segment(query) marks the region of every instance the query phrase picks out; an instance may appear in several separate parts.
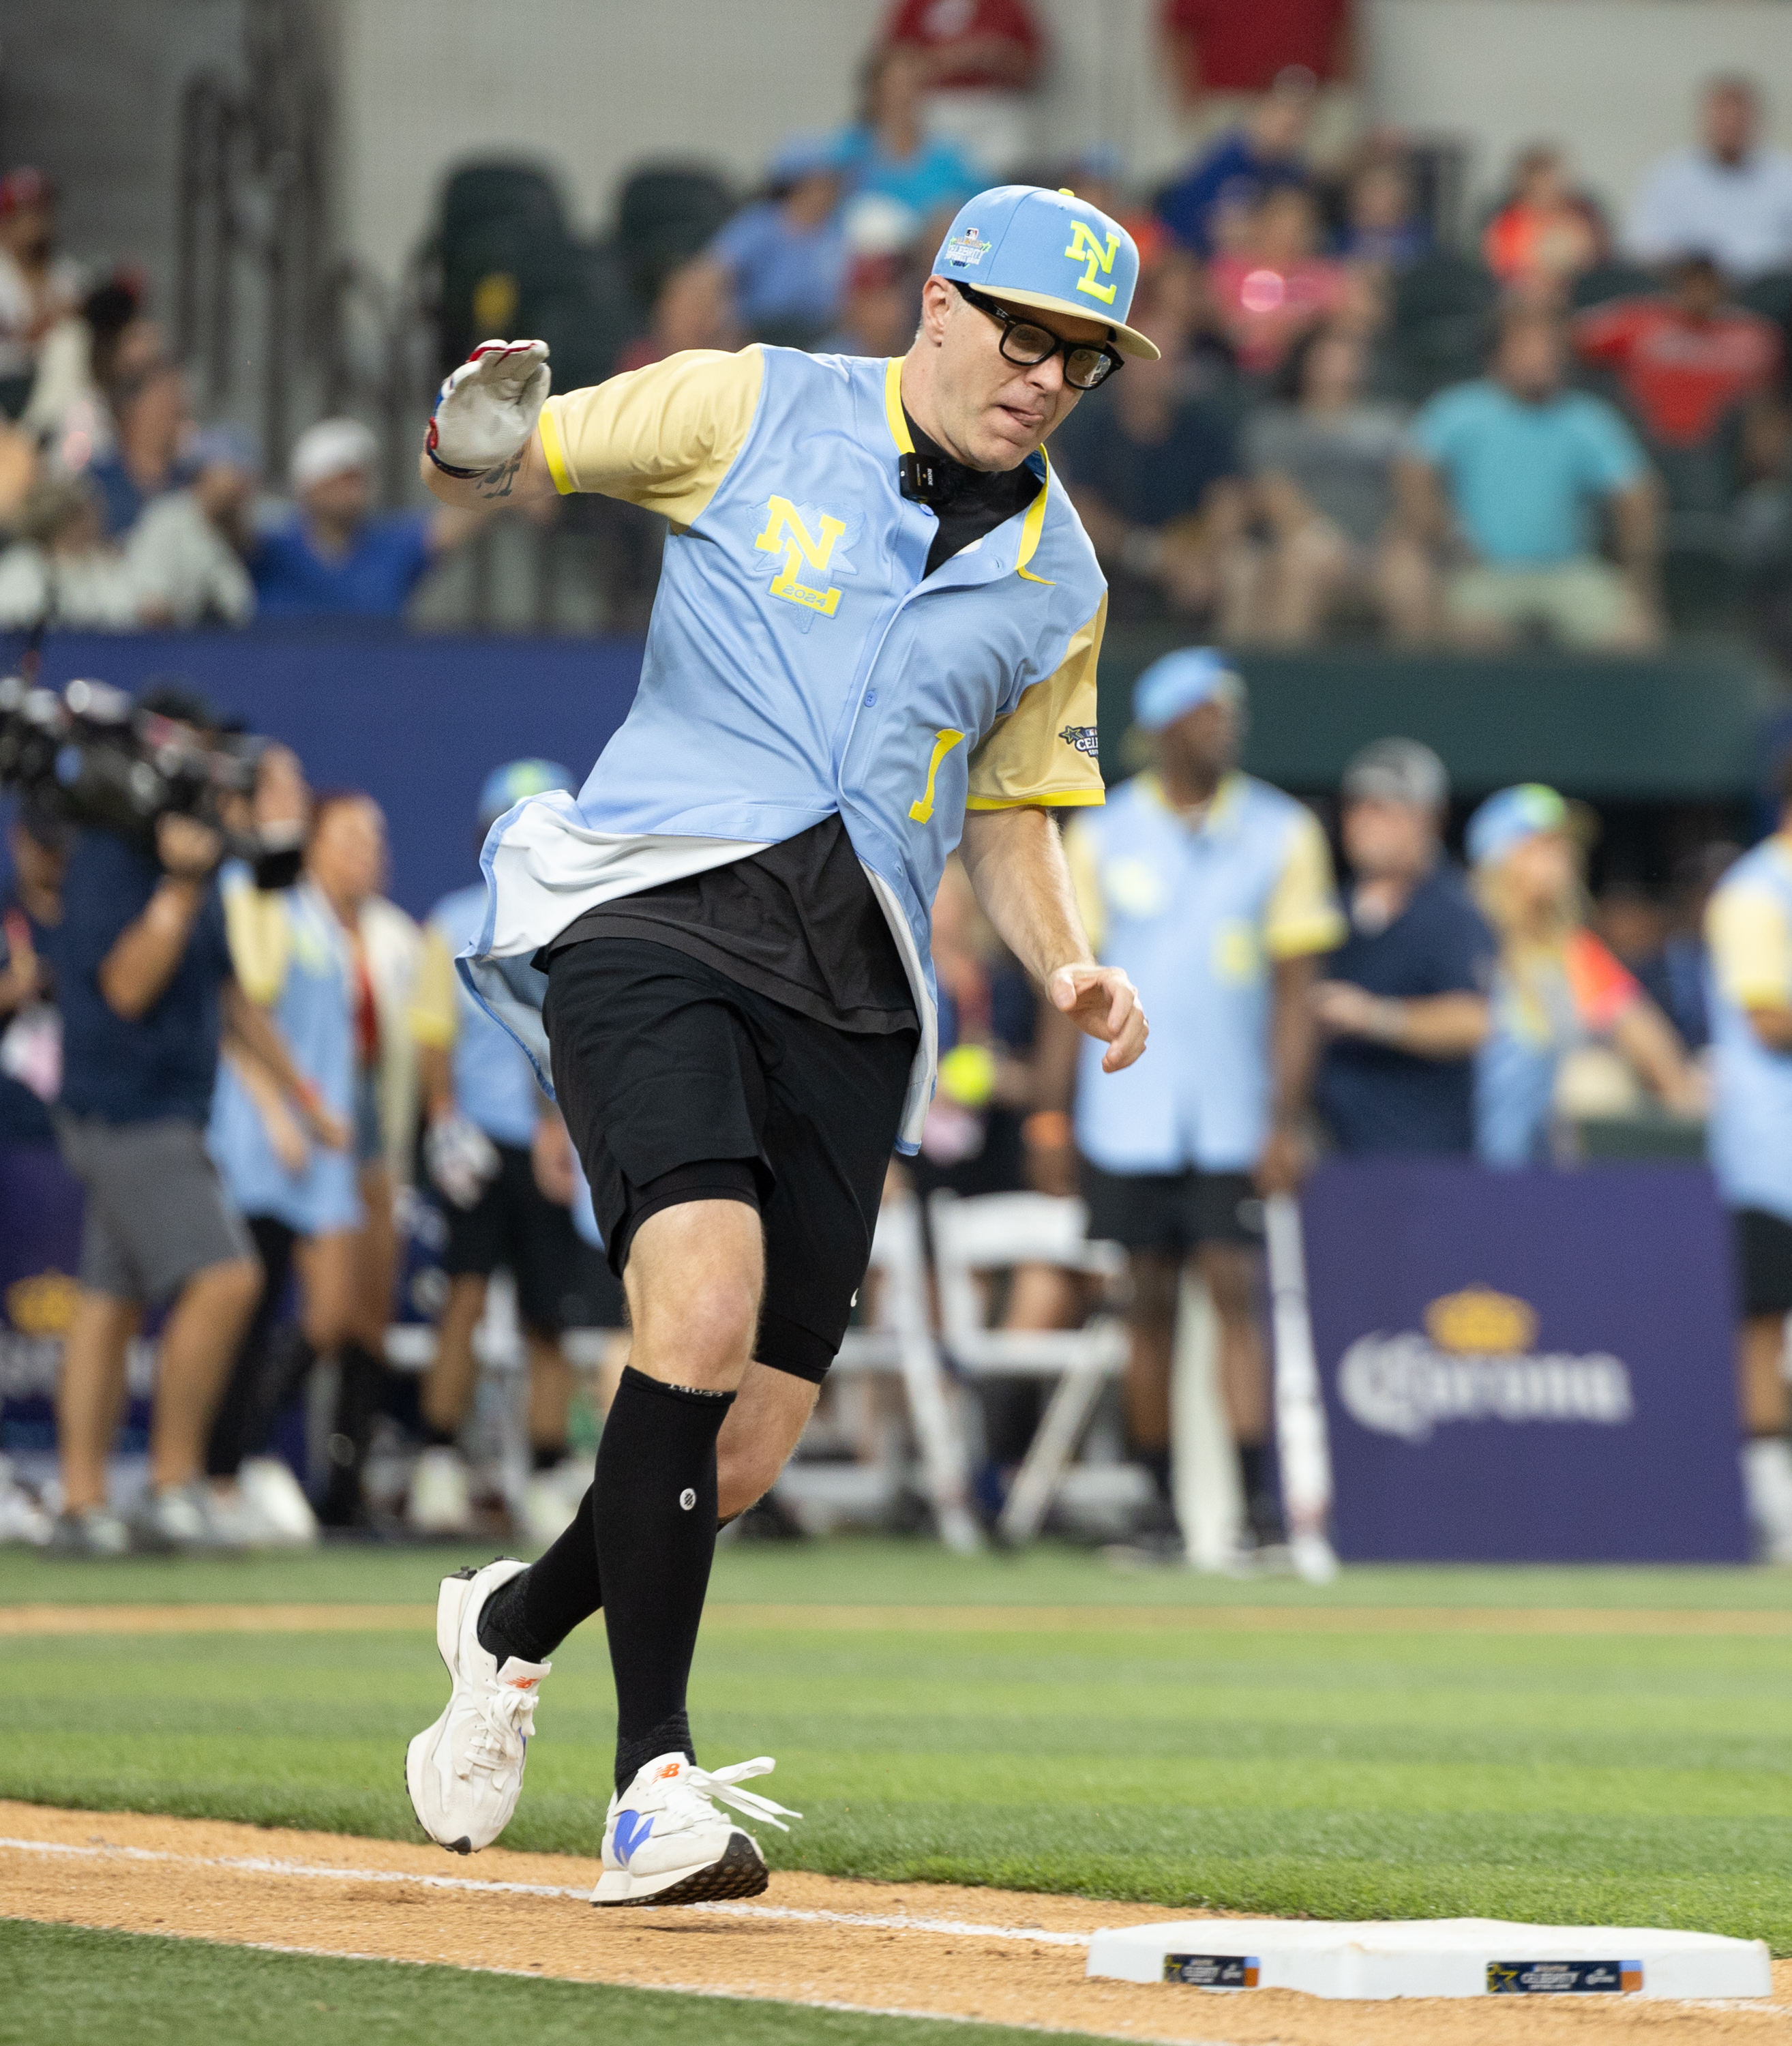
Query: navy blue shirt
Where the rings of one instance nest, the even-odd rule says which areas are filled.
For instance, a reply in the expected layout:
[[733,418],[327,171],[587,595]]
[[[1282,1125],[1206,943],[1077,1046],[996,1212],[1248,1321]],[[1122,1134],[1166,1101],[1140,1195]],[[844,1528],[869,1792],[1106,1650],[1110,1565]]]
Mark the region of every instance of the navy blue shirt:
[[1258,157],[1247,129],[1240,129],[1225,134],[1178,180],[1160,193],[1154,208],[1158,216],[1176,239],[1204,258],[1212,256],[1212,215],[1222,202],[1253,206],[1270,187],[1282,185],[1307,186],[1311,181],[1308,172],[1297,159]]
[[1228,415],[1216,403],[1195,398],[1174,407],[1163,440],[1141,442],[1127,434],[1120,415],[1104,407],[1078,407],[1054,438],[1051,452],[1072,489],[1084,486],[1098,495],[1107,508],[1130,524],[1154,529],[1200,512],[1210,484],[1239,473],[1236,437]]
[[260,619],[353,616],[399,619],[413,590],[431,563],[430,513],[407,512],[372,517],[360,529],[350,549],[340,558],[318,553],[303,519],[297,515],[264,535],[249,562]]
[[71,853],[64,890],[64,916],[47,943],[64,1022],[63,1106],[73,1113],[122,1125],[172,1117],[204,1125],[209,1116],[219,1052],[222,990],[232,974],[222,898],[213,881],[174,975],[158,1000],[135,1021],[120,1017],[106,1003],[98,985],[99,967],[121,932],[141,917],[164,876],[152,853],[108,831],[83,831]]
[[[1316,1100],[1339,1149],[1346,1154],[1471,1154],[1474,1147],[1472,1058],[1447,1060],[1424,1058],[1360,1038],[1341,1037],[1326,1045],[1318,1080]],[[1353,926],[1344,944],[1325,961],[1322,978],[1351,982],[1379,997],[1405,999],[1459,992],[1488,993],[1497,951],[1497,942],[1455,867],[1442,862],[1416,889],[1404,912],[1384,930],[1373,933]]]

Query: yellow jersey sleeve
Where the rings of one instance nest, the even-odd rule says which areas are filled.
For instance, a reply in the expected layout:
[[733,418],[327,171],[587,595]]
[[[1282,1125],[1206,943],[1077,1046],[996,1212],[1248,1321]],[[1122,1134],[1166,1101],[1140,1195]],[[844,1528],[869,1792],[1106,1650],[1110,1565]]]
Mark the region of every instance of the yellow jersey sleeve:
[[1774,1009],[1792,1006],[1792,930],[1782,904],[1769,892],[1744,884],[1721,890],[1713,896],[1706,915],[1706,932],[1715,982],[1724,997],[1745,1009]]
[[967,808],[973,812],[1027,805],[1073,806],[1101,805],[1105,791],[1098,762],[1096,725],[1096,670],[1107,609],[1105,593],[1096,614],[1073,635],[1062,661],[1052,675],[1027,689],[1015,709],[998,720],[970,756]]
[[453,1047],[458,1034],[457,986],[453,958],[443,934],[432,925],[426,927],[418,969],[410,994],[407,1017],[413,1040],[419,1045],[446,1049]]
[[1063,844],[1078,913],[1093,954],[1100,958],[1105,936],[1105,902],[1102,887],[1100,856],[1095,832],[1082,821],[1073,818],[1066,826]]
[[734,354],[712,350],[687,350],[592,387],[549,398],[540,415],[538,432],[548,468],[561,495],[588,492],[615,497],[659,513],[679,526],[691,524],[706,508],[746,441],[758,401],[764,373],[763,353],[755,345]]
[[249,999],[262,1007],[272,1006],[283,988],[291,952],[291,931],[284,901],[279,894],[261,892],[246,879],[224,889],[224,902],[227,943],[237,982]]
[[1266,905],[1262,936],[1265,951],[1271,959],[1285,959],[1334,950],[1347,933],[1336,894],[1329,847],[1321,828],[1311,813],[1301,808],[1291,832],[1281,872]]

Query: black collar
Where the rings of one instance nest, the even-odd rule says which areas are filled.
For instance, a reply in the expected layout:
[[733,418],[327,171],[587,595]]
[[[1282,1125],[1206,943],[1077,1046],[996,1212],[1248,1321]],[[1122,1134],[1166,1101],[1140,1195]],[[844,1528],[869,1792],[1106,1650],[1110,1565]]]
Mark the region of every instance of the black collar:
[[936,510],[952,503],[965,488],[986,481],[986,473],[973,469],[955,460],[919,427],[904,406],[904,415],[914,451],[901,455],[898,465],[901,495]]

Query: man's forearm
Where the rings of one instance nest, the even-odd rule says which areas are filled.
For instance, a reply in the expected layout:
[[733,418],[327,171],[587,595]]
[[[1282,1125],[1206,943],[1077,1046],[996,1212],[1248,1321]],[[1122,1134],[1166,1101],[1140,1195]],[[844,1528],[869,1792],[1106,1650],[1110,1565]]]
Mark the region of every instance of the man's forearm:
[[1062,966],[1092,963],[1093,954],[1078,913],[1071,878],[1055,823],[1044,808],[1019,805],[1013,809],[967,813],[960,850],[973,891],[1003,941],[1027,971],[1042,983]]
[[1652,480],[1645,480],[1616,493],[1612,500],[1614,540],[1620,562],[1633,579],[1646,586],[1652,584],[1660,551],[1660,508],[1659,494]]
[[1312,990],[1316,977],[1316,959],[1311,955],[1275,961],[1273,969],[1273,1013],[1271,1032],[1272,1114],[1278,1126],[1293,1127],[1305,1116],[1310,1101],[1319,1049],[1319,1030],[1313,1009]]
[[554,498],[558,492],[541,450],[539,434],[535,433],[517,454],[470,478],[448,475],[424,450],[418,456],[418,474],[434,496],[444,505],[461,511],[484,512],[502,506],[521,507]]
[[175,975],[204,901],[208,882],[168,876],[160,882],[142,914],[121,933],[100,964],[98,978],[100,991],[109,1008],[125,1021],[138,1021],[159,999]]
[[230,1040],[249,1058],[264,1068],[287,1098],[303,1098],[314,1094],[314,1086],[294,1064],[286,1040],[266,1012],[250,999],[233,979],[227,983],[223,995],[223,1025]]

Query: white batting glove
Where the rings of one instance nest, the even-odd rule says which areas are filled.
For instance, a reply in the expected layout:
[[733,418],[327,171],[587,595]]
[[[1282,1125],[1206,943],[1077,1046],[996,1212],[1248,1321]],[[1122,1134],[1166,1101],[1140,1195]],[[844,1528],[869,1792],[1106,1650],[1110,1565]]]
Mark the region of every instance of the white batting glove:
[[456,1206],[465,1211],[476,1206],[488,1183],[499,1172],[501,1160],[490,1138],[465,1116],[456,1110],[430,1124],[424,1138],[424,1160],[429,1176],[439,1191]]
[[442,383],[425,444],[430,459],[447,475],[461,479],[472,479],[512,458],[527,444],[552,385],[547,343],[538,341],[508,342],[495,339],[483,343]]

